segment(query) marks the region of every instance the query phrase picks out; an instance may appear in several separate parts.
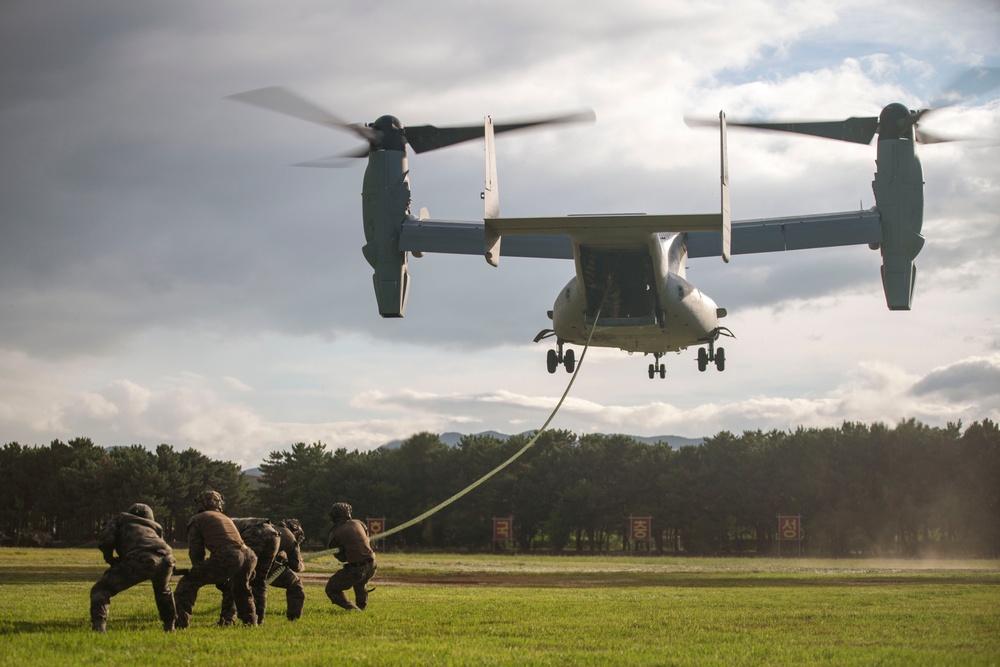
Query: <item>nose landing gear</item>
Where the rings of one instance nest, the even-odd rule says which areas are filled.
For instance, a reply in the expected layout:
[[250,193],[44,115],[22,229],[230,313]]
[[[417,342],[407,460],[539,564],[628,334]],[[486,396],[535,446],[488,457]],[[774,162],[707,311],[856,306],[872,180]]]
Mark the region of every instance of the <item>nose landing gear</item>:
[[573,373],[575,369],[575,352],[571,349],[563,350],[563,341],[558,341],[558,350],[550,349],[547,354],[547,371],[551,374],[556,372],[558,366],[563,365],[568,373]]
[[724,347],[715,348],[715,343],[718,338],[723,335],[735,338],[731,331],[724,327],[719,327],[711,332],[710,336],[700,339],[708,344],[708,350],[702,347],[698,351],[698,355],[697,360],[699,371],[703,372],[707,369],[709,362],[713,363],[720,372],[725,370],[726,357]]
[[[700,348],[698,354],[698,365],[699,371],[704,372],[707,368],[709,362],[713,362],[719,372],[725,371],[725,349],[720,347],[716,350],[706,351],[705,348]],[[714,347],[710,342],[710,348]]]
[[[557,350],[549,350],[547,354],[547,369],[550,374],[555,373],[557,369],[560,365],[564,365],[567,372],[573,373],[576,367],[576,361],[574,351],[570,349],[564,351],[564,341],[557,338]],[[555,336],[555,332],[550,329],[544,329],[535,336],[534,341],[536,343],[546,338]]]

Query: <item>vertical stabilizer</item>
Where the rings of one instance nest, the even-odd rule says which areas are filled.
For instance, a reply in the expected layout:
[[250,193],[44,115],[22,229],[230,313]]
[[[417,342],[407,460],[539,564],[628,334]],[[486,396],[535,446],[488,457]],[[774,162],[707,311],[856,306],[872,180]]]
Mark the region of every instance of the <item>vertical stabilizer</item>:
[[483,195],[484,203],[484,254],[486,259],[492,266],[497,267],[499,263],[501,237],[490,225],[489,220],[499,217],[499,199],[493,123],[490,116],[485,116],[485,186]]
[[729,263],[731,253],[731,220],[729,190],[728,157],[726,131],[726,122],[724,110],[719,112],[720,123],[721,191],[721,203],[722,225],[721,233],[722,241],[722,247],[721,252],[724,262]]

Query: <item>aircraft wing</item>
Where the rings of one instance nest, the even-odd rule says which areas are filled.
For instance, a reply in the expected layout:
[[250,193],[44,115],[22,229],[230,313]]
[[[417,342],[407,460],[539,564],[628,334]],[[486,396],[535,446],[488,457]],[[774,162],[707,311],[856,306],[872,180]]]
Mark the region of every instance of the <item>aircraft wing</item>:
[[[399,249],[417,255],[428,253],[461,254],[482,256],[484,251],[485,224],[481,222],[469,222],[408,218],[402,225],[399,242]],[[573,259],[572,239],[565,233],[527,236],[511,236],[505,240],[501,250],[502,256],[565,259]]]
[[[573,259],[573,238],[611,240],[617,239],[624,243],[634,242],[638,237],[645,238],[651,233],[675,230],[664,223],[671,221],[695,230],[695,223],[718,225],[718,214],[683,216],[636,215],[632,216],[573,216],[557,218],[495,218],[489,223],[505,225],[501,256],[565,259]],[[731,254],[744,254],[864,244],[874,245],[882,242],[880,217],[876,210],[739,221],[732,222]],[[399,249],[416,254],[431,253],[482,255],[484,250],[485,223],[408,218],[402,225]],[[721,254],[721,236],[719,231],[688,231],[688,250],[690,258],[715,257]]]
[[[856,211],[839,213],[742,221],[732,223],[732,254],[746,254],[865,244],[873,246],[882,242],[882,231],[879,213],[874,209],[866,211]],[[690,258],[712,257],[720,255],[720,238],[718,232],[695,232],[688,235],[688,254]]]

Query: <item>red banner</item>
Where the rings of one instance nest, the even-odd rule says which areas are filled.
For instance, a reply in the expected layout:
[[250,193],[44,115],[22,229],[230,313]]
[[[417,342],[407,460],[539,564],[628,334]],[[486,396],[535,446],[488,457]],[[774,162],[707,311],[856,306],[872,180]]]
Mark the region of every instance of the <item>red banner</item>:
[[647,541],[652,539],[651,521],[651,517],[630,517],[630,539],[636,541]]
[[365,520],[370,535],[377,535],[383,533],[385,530],[385,518],[369,518]]
[[513,520],[511,516],[510,518],[493,518],[493,540],[502,542],[512,540],[513,536]]
[[802,541],[802,533],[801,516],[778,516],[779,525],[778,534],[778,540],[789,541]]

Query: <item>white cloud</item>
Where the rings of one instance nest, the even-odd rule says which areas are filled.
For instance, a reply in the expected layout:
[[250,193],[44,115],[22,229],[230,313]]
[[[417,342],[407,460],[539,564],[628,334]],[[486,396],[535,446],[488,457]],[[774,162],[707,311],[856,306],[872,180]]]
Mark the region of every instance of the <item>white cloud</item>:
[[253,388],[234,377],[226,376],[221,379],[225,386],[239,392],[250,392],[254,391]]

